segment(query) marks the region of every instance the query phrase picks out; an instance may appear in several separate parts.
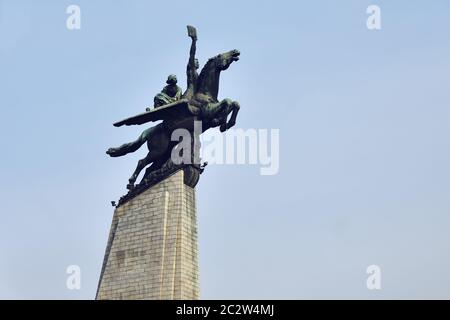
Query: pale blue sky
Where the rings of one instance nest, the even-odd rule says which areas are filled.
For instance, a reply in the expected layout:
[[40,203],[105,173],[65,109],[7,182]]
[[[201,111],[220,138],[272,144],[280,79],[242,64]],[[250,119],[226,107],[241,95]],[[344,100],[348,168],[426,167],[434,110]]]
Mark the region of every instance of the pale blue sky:
[[[113,128],[113,122],[145,110],[170,73],[177,73],[180,85],[185,86],[185,68],[190,44],[185,25],[196,25],[199,34],[198,55],[201,64],[212,55],[235,48],[241,50],[241,59],[222,75],[219,96],[241,101],[238,128],[279,128],[281,141],[280,172],[275,176],[260,176],[258,166],[209,166],[197,187],[202,298],[450,298],[450,89],[450,3],[444,0],[426,1],[349,1],[174,1],[0,0],[0,100],[2,124],[0,128],[1,167],[0,174],[0,298],[37,298],[90,299],[94,297],[113,211],[110,202],[123,194],[127,179],[144,152],[113,160],[104,155],[106,148],[135,138],[144,127]],[[369,291],[366,287],[366,266],[377,263],[382,269],[382,291]],[[82,290],[66,290],[66,266],[77,263],[82,269]],[[66,6],[77,3],[82,11],[82,30],[66,30]],[[382,11],[382,31],[366,30],[367,5],[378,4]]]

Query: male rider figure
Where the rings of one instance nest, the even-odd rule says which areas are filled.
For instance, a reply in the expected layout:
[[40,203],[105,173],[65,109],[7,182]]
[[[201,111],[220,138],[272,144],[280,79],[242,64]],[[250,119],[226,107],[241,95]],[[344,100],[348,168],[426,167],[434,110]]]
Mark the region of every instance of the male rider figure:
[[[196,30],[193,26],[188,26],[188,34],[192,41],[190,51],[190,55],[187,67],[187,91],[182,96],[182,89],[177,84],[177,77],[170,74],[166,82],[168,84],[163,88],[161,92],[156,95],[154,99],[154,109],[176,101],[181,98],[192,99],[195,93],[198,75],[197,70],[199,66],[198,60],[195,58],[196,50],[196,45],[197,37]],[[134,141],[124,144],[117,148],[110,148],[106,153],[111,156],[114,157],[122,156],[128,153],[133,152],[139,149],[141,145],[145,143],[155,129],[155,127],[152,127],[143,131],[139,137]],[[212,119],[215,125],[219,123],[217,119]],[[146,111],[150,111],[149,107]]]
[[196,89],[196,84],[198,76],[198,72],[199,64],[198,59],[195,58],[197,37],[196,29],[192,26],[188,26],[188,35],[192,40],[189,59],[186,72],[187,76],[187,87],[186,92],[183,94],[183,98],[190,100],[192,99],[195,93]]

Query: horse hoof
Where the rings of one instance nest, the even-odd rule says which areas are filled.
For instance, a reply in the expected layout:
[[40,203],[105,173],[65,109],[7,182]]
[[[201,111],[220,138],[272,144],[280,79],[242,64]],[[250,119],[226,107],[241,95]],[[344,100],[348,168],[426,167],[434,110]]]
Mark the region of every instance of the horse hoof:
[[223,132],[225,132],[227,129],[227,125],[226,124],[222,124],[220,127],[220,131]]
[[112,157],[116,157],[117,155],[117,149],[113,148],[109,148],[106,152],[106,154],[107,154]]

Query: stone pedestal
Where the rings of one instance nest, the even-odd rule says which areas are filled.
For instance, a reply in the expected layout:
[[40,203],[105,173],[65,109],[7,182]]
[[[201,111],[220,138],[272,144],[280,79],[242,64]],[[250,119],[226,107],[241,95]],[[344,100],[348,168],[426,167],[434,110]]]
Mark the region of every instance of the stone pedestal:
[[96,299],[199,299],[199,284],[195,188],[186,184],[187,172],[181,169],[117,207],[114,214],[97,293]]

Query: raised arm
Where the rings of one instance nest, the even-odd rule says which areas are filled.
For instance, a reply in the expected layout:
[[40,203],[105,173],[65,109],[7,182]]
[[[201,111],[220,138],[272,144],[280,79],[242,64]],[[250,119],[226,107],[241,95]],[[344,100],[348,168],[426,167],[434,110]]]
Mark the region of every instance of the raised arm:
[[189,59],[187,67],[187,83],[188,87],[194,83],[195,79],[196,70],[195,61],[196,47],[197,35],[196,30],[195,28],[191,26],[187,26],[188,31],[188,35],[192,40],[190,51]]

